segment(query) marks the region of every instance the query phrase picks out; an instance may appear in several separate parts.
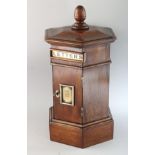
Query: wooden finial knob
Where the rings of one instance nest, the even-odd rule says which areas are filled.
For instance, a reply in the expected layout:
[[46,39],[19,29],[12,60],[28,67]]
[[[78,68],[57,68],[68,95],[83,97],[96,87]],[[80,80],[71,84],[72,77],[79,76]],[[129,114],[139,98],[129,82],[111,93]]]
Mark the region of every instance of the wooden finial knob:
[[84,22],[85,18],[86,20],[86,15],[85,8],[82,6],[80,5],[75,8],[74,17],[77,23],[78,22]]
[[76,21],[72,27],[72,29],[77,30],[88,30],[89,28],[87,24],[85,23],[84,22],[85,18],[86,20],[86,12],[84,7],[80,5],[76,7],[74,13],[74,17]]

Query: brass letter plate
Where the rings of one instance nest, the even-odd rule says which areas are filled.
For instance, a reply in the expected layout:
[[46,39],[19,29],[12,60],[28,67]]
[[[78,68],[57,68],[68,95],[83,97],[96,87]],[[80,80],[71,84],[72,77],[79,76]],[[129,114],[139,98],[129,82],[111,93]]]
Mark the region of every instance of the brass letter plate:
[[64,51],[56,50],[51,50],[52,54],[53,57],[65,59],[68,60],[66,59],[70,60],[83,61],[83,54],[76,53]]
[[60,85],[60,104],[71,105],[69,106],[74,106],[74,86],[64,85],[60,84],[59,87]]

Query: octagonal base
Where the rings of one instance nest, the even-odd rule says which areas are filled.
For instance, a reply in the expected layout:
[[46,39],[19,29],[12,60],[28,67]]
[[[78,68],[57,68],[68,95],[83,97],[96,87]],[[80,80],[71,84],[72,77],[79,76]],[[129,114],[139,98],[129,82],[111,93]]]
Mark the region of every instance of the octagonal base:
[[50,108],[50,118],[49,122],[50,138],[53,142],[54,141],[78,147],[83,148],[93,145],[103,142],[113,139],[113,125],[114,123],[112,117],[110,116],[107,118],[82,125],[74,123],[65,122],[65,121],[56,120],[52,118],[52,108]]

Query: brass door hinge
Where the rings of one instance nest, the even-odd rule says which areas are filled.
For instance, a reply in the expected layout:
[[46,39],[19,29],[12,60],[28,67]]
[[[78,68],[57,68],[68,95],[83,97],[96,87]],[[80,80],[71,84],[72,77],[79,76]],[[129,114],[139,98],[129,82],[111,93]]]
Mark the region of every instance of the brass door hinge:
[[84,77],[84,76],[82,76],[81,79],[81,85],[83,89]]
[[85,108],[81,107],[81,117],[85,116],[84,115],[84,109]]

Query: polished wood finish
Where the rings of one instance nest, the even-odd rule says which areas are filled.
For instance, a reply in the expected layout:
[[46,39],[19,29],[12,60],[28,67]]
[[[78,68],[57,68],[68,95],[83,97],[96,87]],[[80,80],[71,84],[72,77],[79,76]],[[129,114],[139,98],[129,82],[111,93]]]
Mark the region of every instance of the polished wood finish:
[[82,104],[82,84],[81,82],[82,70],[79,68],[76,69],[71,67],[66,67],[59,65],[54,65],[52,66],[53,70],[53,92],[56,92],[54,91],[59,90],[59,84],[64,84],[68,85],[75,86],[75,105],[73,106],[71,106],[60,104],[60,98],[53,97],[54,102],[54,118],[57,119],[72,122],[78,123],[82,123],[82,119],[80,115]]
[[46,30],[45,34],[45,38],[46,42],[47,42],[52,45],[63,46],[74,47],[78,48],[82,48],[88,46],[100,44],[103,44],[101,45],[108,43],[113,42],[116,38],[111,28],[94,26],[89,26],[89,30],[83,30],[73,31],[71,27],[69,26],[64,26],[66,27],[56,28],[51,28]]
[[67,144],[70,145],[72,145],[78,147],[82,147],[82,132],[81,128],[73,126],[68,125],[61,123],[52,122],[52,124],[50,124],[50,138],[53,142],[54,141]]
[[74,13],[74,17],[76,21],[74,25],[72,27],[73,30],[88,30],[89,28],[87,24],[85,23],[84,22],[85,18],[86,20],[86,15],[85,8],[83,6],[79,5],[80,6],[77,6]]
[[91,122],[94,121],[105,118],[108,116],[108,112],[109,106],[108,104],[109,100],[109,86],[108,88],[109,82],[109,64],[101,64],[94,67],[84,68],[83,75],[83,102],[84,112],[83,123]]
[[111,62],[110,55],[110,45],[108,44],[101,44],[103,45],[98,45],[84,48],[83,51],[84,51],[86,56],[86,60],[83,64],[83,66],[88,66],[98,64],[109,62]]
[[84,57],[84,61],[82,62],[72,61],[68,61],[61,59],[56,58],[51,56],[51,63],[55,63],[60,64],[78,67],[85,67],[93,65],[105,63],[109,63],[111,62],[110,55],[110,45],[108,44],[104,44],[100,45],[96,45],[82,48],[82,50],[77,48],[70,48],[72,49],[65,47],[67,46],[52,46],[51,50],[54,49],[60,50],[64,50],[69,52],[72,51],[74,53],[83,53]]
[[64,121],[60,121],[54,120],[52,118],[52,108],[50,108],[50,113],[51,115],[49,123],[50,137],[51,140],[54,141],[67,144],[68,145],[70,145],[78,147],[83,148],[97,144],[103,142],[110,140],[113,138],[113,123],[114,123],[112,118],[109,114],[107,119],[103,119],[92,123],[88,123],[84,125],[86,126],[81,126],[73,123],[69,123]]
[[85,9],[84,7],[79,5],[80,6],[78,6],[75,8],[74,17],[76,21],[76,22],[81,23],[83,23],[86,18],[86,14]]
[[[50,134],[50,140],[78,147],[83,148],[102,142],[109,140],[113,138],[113,124],[114,124],[109,108],[109,81],[110,65],[111,61],[110,56],[110,43],[114,41],[116,38],[112,30],[112,29],[103,27],[91,26],[86,25],[84,22],[86,15],[84,7],[78,6],[75,10],[75,14],[74,12],[76,22],[73,26],[69,26],[58,28],[51,28],[46,30],[45,35],[45,41],[51,45],[50,52],[50,61],[52,65],[53,86],[52,86],[54,95],[53,98],[53,106],[50,110],[49,124]],[[59,90],[59,86],[60,84],[73,86],[75,90],[74,91],[74,106],[65,105],[60,103],[60,98],[55,95]],[[52,55],[52,50],[58,50],[67,52],[71,53],[82,54],[83,56],[83,60],[79,61],[67,59],[63,59]]]

